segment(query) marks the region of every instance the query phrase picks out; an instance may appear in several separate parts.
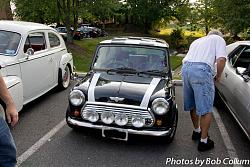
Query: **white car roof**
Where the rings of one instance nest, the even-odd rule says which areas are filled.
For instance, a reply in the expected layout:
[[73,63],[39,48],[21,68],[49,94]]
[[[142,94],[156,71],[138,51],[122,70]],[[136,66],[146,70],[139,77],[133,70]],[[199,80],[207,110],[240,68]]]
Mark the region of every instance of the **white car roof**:
[[46,25],[37,23],[30,22],[18,21],[14,21],[0,20],[0,30],[3,30],[16,32],[22,34],[26,33],[33,30],[43,29],[44,31],[44,29],[56,31],[54,29]]
[[152,46],[168,48],[170,46],[165,42],[167,41],[162,40],[162,39],[146,37],[116,37],[110,40],[106,40],[99,43],[104,44],[126,44],[137,45]]

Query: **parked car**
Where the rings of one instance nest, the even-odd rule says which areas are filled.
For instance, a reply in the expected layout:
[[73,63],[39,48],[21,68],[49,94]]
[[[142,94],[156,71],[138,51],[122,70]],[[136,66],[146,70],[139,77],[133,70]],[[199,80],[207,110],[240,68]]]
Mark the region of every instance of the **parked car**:
[[73,62],[72,55],[66,51],[67,49],[63,40],[56,30],[48,26],[36,23],[17,21],[0,21],[0,61],[1,73],[14,101],[18,111],[20,111],[24,105],[35,99],[57,86],[65,90],[69,86],[71,73],[73,72]]
[[108,137],[123,140],[128,140],[128,134],[145,135],[158,137],[162,139],[166,142],[171,142],[175,135],[178,117],[177,106],[175,100],[175,88],[172,83],[172,77],[170,65],[168,44],[162,40],[153,38],[135,37],[123,37],[102,41],[97,47],[90,70],[82,80],[74,86],[69,95],[69,105],[66,114],[66,120],[70,128],[76,128],[81,127],[94,129],[102,131],[102,137]]
[[221,82],[216,84],[216,86],[218,93],[238,123],[249,139],[250,139],[250,81],[250,41],[239,41],[241,42],[236,42],[227,46],[228,58],[223,72],[221,78]]
[[[84,36],[82,35],[84,35],[82,31],[79,29],[77,29],[75,33],[74,32],[74,30],[72,26],[71,28],[71,35],[73,35],[73,39],[77,40],[81,40]],[[67,31],[66,27],[57,27],[56,29],[63,38],[65,42],[67,39]],[[74,33],[74,35],[72,34]]]

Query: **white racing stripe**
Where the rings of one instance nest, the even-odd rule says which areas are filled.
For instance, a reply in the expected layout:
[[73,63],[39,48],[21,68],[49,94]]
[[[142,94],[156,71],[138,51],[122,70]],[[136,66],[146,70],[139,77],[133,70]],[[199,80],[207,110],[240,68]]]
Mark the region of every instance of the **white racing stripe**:
[[[219,129],[224,143],[225,145],[230,158],[231,159],[239,159],[235,149],[231,141],[228,133],[223,123],[222,122],[220,115],[219,115],[217,110],[214,106],[214,111],[212,112]],[[244,167],[241,165],[236,164],[234,165],[232,166],[234,167]]]
[[93,102],[95,102],[95,97],[94,93],[96,85],[100,76],[100,73],[95,73],[92,78],[88,91],[88,101]]
[[140,105],[140,107],[147,108],[148,106],[149,101],[152,94],[159,82],[160,82],[161,78],[153,78],[147,90],[144,95],[144,96]]
[[19,166],[25,161],[40,148],[51,138],[65,125],[66,125],[66,121],[65,119],[63,120],[58,124],[50,131],[41,138],[33,145],[20,156],[17,159],[17,167]]

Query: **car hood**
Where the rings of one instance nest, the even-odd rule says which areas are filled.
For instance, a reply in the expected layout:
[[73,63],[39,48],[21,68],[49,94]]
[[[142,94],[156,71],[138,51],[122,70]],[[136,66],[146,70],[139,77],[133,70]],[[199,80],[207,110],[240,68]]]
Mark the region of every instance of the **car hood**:
[[[88,101],[104,102],[115,103],[125,104],[136,105],[144,107],[147,107],[151,97],[154,93],[159,91],[164,87],[165,79],[158,77],[150,77],[152,76],[143,77],[139,76],[135,74],[135,75],[108,74],[105,72],[101,73],[95,73],[88,76],[84,80],[82,84],[82,89],[85,89],[88,87],[88,89],[85,93],[87,94]],[[88,83],[88,86],[86,86],[86,83]]]

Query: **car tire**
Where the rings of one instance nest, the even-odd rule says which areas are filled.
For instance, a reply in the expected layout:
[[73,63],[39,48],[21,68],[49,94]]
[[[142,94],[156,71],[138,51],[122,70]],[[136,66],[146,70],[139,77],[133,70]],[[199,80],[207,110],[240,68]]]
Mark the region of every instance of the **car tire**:
[[160,137],[160,142],[163,143],[167,143],[168,144],[172,142],[174,138],[177,128],[178,118],[178,112],[176,109],[175,118],[174,119],[172,129],[173,127],[172,133],[171,131],[170,135],[162,137]]
[[58,86],[60,89],[64,89],[63,90],[68,88],[70,84],[71,71],[70,70],[69,66],[67,65],[64,69],[63,71],[59,70],[58,79]]

